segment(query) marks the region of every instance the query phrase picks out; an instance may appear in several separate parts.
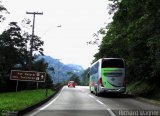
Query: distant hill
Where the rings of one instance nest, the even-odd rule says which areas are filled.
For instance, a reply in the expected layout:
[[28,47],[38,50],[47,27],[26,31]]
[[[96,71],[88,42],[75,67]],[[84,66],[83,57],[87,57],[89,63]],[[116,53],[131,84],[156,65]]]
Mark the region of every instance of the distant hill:
[[[81,75],[83,74],[84,70],[82,66],[74,64],[64,64],[58,60],[50,56],[38,56],[36,60],[39,60],[44,59],[45,62],[48,63],[48,70],[47,70],[50,75],[51,76],[54,83],[57,83],[58,81],[58,76],[59,78],[59,82],[61,82],[67,80],[72,76],[67,74],[69,73],[69,72],[74,74],[78,76],[80,79],[81,81],[82,77]],[[50,69],[53,68],[54,68],[54,71]]]

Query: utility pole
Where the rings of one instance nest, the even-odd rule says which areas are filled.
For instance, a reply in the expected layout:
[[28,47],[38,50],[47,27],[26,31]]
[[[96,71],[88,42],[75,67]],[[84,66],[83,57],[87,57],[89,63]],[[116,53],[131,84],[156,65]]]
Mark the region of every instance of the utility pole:
[[33,46],[34,32],[35,19],[35,15],[43,15],[43,12],[39,13],[41,12],[26,12],[26,14],[32,14],[33,15],[33,19],[32,32],[32,37],[30,41],[30,46],[31,44],[30,49],[30,51],[29,62],[28,66],[29,65],[28,69],[29,67],[29,70],[31,70],[32,64],[32,58]]
[[[32,32],[32,37],[30,41],[30,49],[29,58],[29,62],[28,66],[29,70],[32,70],[32,58],[33,48],[34,34],[35,18],[35,15],[43,15],[43,12],[39,13],[41,12],[26,12],[26,14],[32,14],[33,15],[33,19]],[[37,83],[37,90],[38,88],[38,81]]]

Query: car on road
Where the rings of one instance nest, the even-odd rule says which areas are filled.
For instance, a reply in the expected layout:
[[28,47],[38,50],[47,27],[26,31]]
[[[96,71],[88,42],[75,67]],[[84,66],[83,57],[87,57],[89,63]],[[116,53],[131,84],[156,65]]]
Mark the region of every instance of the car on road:
[[75,82],[73,81],[69,81],[68,83],[68,87],[75,87]]

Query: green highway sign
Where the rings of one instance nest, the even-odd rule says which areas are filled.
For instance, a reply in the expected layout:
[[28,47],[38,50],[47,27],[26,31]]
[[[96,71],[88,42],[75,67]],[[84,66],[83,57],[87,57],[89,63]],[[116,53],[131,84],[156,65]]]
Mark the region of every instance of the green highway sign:
[[32,81],[41,82],[45,82],[46,77],[46,73],[44,72],[29,71],[15,70],[11,70],[10,80],[14,80],[27,81]]

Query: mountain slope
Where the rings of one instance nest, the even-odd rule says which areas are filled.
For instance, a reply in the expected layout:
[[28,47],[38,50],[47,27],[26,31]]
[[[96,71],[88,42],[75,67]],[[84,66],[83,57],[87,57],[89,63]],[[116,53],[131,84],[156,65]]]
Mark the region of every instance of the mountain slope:
[[[84,70],[82,66],[74,64],[64,64],[58,60],[54,58],[53,58],[50,56],[38,56],[36,60],[39,60],[44,59],[44,61],[48,64],[48,68],[47,71],[50,75],[51,76],[54,83],[65,81],[67,80],[74,74],[80,78],[80,79],[82,78],[81,75],[83,74]],[[54,68],[54,71],[50,69],[53,68]],[[69,74],[70,72],[70,76]]]

